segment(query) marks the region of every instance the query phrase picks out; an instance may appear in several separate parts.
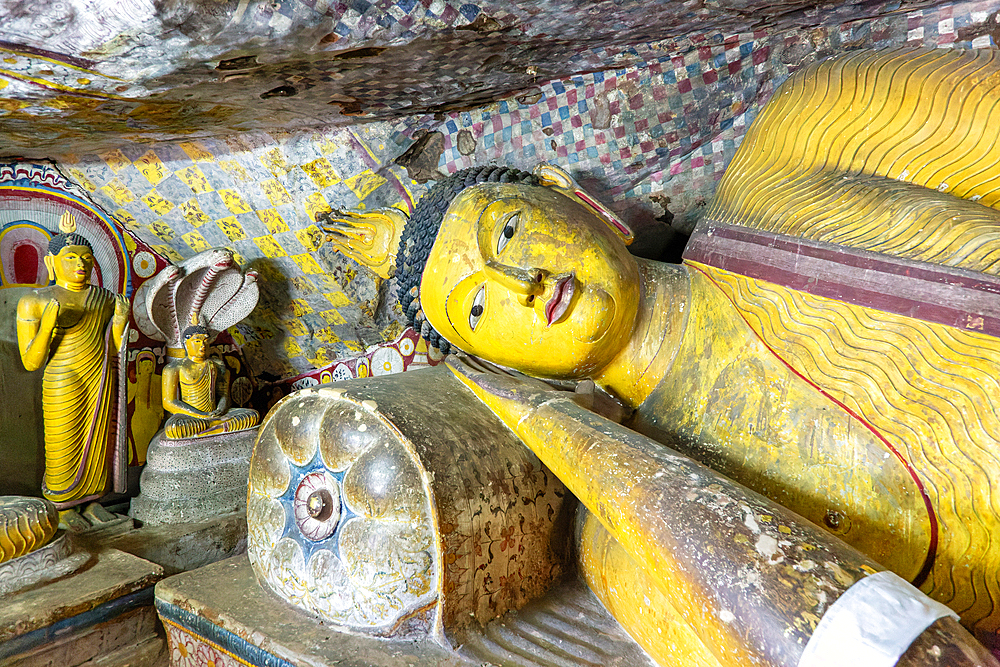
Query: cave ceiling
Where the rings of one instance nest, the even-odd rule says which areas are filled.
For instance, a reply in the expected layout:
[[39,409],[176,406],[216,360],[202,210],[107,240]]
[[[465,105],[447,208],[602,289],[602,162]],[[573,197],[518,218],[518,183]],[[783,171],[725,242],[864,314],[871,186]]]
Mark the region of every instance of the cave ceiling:
[[165,2],[146,0],[4,0],[0,5],[0,131],[5,140],[0,148],[4,156],[42,157],[111,148],[125,141],[148,142],[266,130],[293,131],[472,109],[516,93],[531,97],[541,83],[585,73],[640,65],[653,57],[689,52],[703,43],[744,32],[772,35],[911,11],[932,4],[921,1],[840,3],[615,0],[564,2],[447,2],[440,0],[399,0],[332,2],[325,0],[173,0]]

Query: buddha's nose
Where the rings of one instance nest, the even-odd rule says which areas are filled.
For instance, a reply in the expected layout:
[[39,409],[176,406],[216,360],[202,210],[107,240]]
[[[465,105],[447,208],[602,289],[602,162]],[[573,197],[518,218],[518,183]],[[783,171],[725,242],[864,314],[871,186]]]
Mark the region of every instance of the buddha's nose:
[[524,268],[505,265],[494,261],[486,261],[485,272],[487,276],[506,287],[517,294],[522,305],[531,305],[535,297],[544,292],[544,281],[549,272],[539,268]]

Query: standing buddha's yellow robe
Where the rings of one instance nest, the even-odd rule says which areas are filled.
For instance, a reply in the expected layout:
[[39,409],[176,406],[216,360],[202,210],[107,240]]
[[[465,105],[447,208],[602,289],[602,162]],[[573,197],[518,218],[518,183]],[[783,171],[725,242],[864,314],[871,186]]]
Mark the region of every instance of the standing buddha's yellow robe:
[[115,295],[108,290],[91,285],[86,298],[85,312],[74,326],[64,328],[57,327],[52,343],[53,352],[44,370],[42,387],[45,441],[45,467],[42,495],[61,506],[69,506],[103,494],[109,485],[117,439],[113,416],[118,404],[118,377],[111,339],[112,332],[111,323],[115,306]]

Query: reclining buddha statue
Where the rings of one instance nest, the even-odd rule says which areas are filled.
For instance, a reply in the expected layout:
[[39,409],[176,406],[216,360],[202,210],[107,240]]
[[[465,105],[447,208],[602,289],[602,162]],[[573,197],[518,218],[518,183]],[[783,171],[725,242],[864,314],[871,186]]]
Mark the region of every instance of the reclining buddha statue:
[[[1000,649],[1000,549],[1000,497],[991,484],[1000,477],[1000,192],[1000,148],[993,128],[1000,101],[1000,63],[993,51],[909,50],[853,53],[802,69],[780,88],[750,129],[685,251],[683,264],[670,265],[631,256],[629,228],[558,168],[542,164],[531,173],[495,166],[465,170],[441,181],[421,200],[402,230],[399,211],[338,214],[325,224],[332,243],[345,254],[395,277],[403,311],[431,346],[458,350],[535,377],[568,380],[591,379],[633,411],[625,425],[720,472],[816,523],[953,610],[984,645]],[[477,392],[527,445],[539,452],[560,429],[553,421],[531,420],[509,406],[502,387],[481,383]],[[596,502],[626,481],[628,466],[616,461],[581,471]],[[538,456],[590,507],[589,498],[570,483],[576,464],[601,464],[568,449]],[[633,531],[621,545],[635,558],[647,536]],[[594,512],[613,535],[615,516]],[[383,249],[397,244],[394,268]]]

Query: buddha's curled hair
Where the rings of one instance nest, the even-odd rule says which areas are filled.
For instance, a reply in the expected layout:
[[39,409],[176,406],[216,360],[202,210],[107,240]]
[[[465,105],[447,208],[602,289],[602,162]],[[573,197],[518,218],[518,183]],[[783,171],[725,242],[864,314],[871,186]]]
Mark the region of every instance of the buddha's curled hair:
[[422,273],[439,230],[445,213],[453,200],[462,190],[477,184],[487,182],[539,184],[539,180],[531,173],[508,167],[487,166],[467,168],[437,183],[421,199],[406,224],[400,240],[396,261],[397,292],[400,298],[400,303],[408,323],[432,346],[447,354],[451,348],[450,344],[434,330],[424,317],[419,304],[419,287]]
[[64,247],[71,246],[85,246],[93,252],[92,244],[83,236],[75,232],[58,234],[50,239],[47,250],[48,255],[57,255]]

